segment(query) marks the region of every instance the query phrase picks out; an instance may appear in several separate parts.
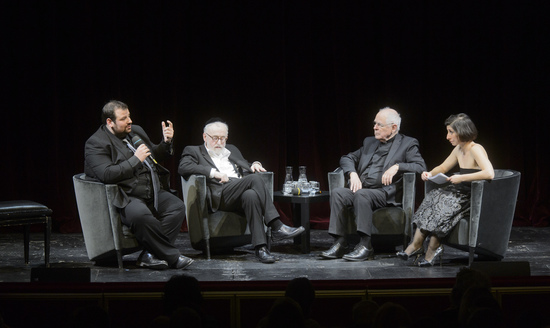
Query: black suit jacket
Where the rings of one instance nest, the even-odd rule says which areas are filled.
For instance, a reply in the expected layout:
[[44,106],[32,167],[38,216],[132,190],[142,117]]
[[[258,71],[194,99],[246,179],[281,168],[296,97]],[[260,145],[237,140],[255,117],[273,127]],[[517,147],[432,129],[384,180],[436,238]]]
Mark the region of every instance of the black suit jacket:
[[[397,134],[393,141],[382,170],[385,171],[395,164],[399,164],[399,170],[392,180],[392,184],[381,187],[387,192],[387,202],[394,205],[401,202],[396,200],[402,199],[402,176],[404,172],[415,172],[419,174],[426,170],[426,165],[420,153],[417,139],[405,136],[401,134]],[[349,177],[349,173],[356,172],[360,177],[366,169],[380,143],[381,142],[372,136],[364,139],[363,146],[357,150],[341,157],[340,161],[340,165],[346,177]]]
[[[191,174],[198,174],[206,176],[207,186],[207,198],[209,202],[209,206],[214,212],[218,209],[221,198],[222,184],[216,178],[209,179],[210,173],[212,168],[218,170],[207,151],[206,147],[203,145],[198,146],[186,146],[181,157],[178,169],[178,173],[183,177],[187,179]],[[231,153],[228,160],[235,165],[241,175],[244,176],[253,173],[250,168],[251,164],[245,159],[237,147],[228,143],[226,147]]]
[[[86,176],[107,184],[117,184],[122,192],[110,199],[116,207],[123,208],[128,204],[129,200],[127,196],[134,189],[138,182],[138,172],[142,169],[144,164],[139,160],[123,141],[110,132],[104,124],[86,141],[85,148],[85,161],[84,168]],[[139,136],[151,151],[152,155],[158,162],[174,154],[171,145],[163,142],[159,144],[153,144],[143,129],[137,125],[132,125],[131,139],[135,134]],[[169,171],[160,165],[156,164],[163,189],[169,190]]]

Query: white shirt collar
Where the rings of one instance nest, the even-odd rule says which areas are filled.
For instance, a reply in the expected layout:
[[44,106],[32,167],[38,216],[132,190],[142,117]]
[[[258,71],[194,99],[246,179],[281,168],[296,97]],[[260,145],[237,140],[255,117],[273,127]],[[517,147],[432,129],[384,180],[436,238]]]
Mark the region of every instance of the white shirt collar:
[[213,150],[209,149],[206,143],[204,144],[207,151],[211,158],[227,158],[230,156],[231,152],[225,146],[222,151],[219,155],[214,152]]

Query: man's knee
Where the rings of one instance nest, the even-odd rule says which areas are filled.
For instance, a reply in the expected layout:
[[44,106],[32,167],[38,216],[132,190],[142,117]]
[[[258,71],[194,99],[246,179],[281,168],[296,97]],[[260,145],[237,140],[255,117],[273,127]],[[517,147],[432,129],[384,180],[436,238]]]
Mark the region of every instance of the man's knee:
[[353,194],[350,189],[346,188],[336,188],[332,190],[331,189],[331,194],[330,196],[331,202],[346,202],[346,200],[350,201],[353,196]]
[[250,203],[259,202],[260,199],[256,191],[252,190],[253,189],[249,189],[245,191],[244,191],[241,197],[243,203]]
[[266,186],[264,181],[260,174],[252,174],[245,177],[250,180],[252,188],[261,188],[265,189]]
[[363,188],[359,190],[354,194],[354,198],[353,202],[356,206],[360,204],[367,204],[372,207],[376,204],[380,204],[384,200],[385,196],[383,191],[372,189]]
[[183,200],[182,200],[178,197],[170,193],[166,192],[162,194],[163,203],[164,201],[166,205],[165,204],[164,210],[174,213],[176,213],[180,212],[185,213],[185,204]]

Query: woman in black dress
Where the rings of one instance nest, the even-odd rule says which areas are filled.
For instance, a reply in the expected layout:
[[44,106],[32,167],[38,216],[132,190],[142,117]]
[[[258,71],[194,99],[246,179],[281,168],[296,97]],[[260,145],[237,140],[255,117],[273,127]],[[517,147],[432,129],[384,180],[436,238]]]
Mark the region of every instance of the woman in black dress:
[[[417,264],[421,266],[433,266],[437,258],[441,259],[443,249],[440,240],[449,233],[461,218],[469,216],[470,206],[470,182],[477,180],[491,180],[494,176],[493,167],[483,146],[474,142],[477,136],[477,129],[467,114],[451,115],[445,122],[447,133],[447,140],[455,147],[451,153],[444,162],[429,172],[423,172],[421,178],[425,181],[441,173],[446,173],[458,164],[460,168],[460,174],[454,174],[444,179],[451,183],[443,188],[434,189],[427,194],[413,217],[413,222],[417,227],[412,241],[404,251],[397,252],[397,256],[404,260],[415,257],[415,263],[423,253],[425,258]],[[424,241],[430,235],[430,240],[427,250],[424,249]]]

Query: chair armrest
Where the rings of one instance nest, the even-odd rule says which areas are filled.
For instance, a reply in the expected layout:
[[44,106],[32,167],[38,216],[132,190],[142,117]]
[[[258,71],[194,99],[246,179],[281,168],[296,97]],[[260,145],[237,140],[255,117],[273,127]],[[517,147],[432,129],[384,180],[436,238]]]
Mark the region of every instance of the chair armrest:
[[412,224],[412,217],[414,213],[415,205],[415,189],[416,173],[412,172],[405,172],[403,175],[403,192],[402,207],[405,214],[406,228],[405,235],[412,236],[413,229]]
[[328,180],[329,192],[336,188],[340,188],[344,187],[345,181],[343,171],[340,167],[337,167],[333,172],[329,172],[328,175]]
[[478,181],[472,181],[471,186],[470,212],[469,229],[469,247],[476,247],[477,243],[481,210],[484,190],[484,186],[488,182],[484,180]]
[[[207,213],[207,206],[206,199],[207,193],[206,178],[204,175],[195,174],[188,176],[188,179],[181,177],[182,188],[183,196],[185,204],[187,210],[194,205],[198,205],[198,208]],[[273,188],[274,172],[260,172],[256,174],[258,174],[261,176],[266,185],[271,198],[273,200]],[[189,197],[189,193],[192,189],[193,186],[196,191],[197,197]]]
[[[487,181],[483,180],[477,181],[471,181],[471,200],[470,215],[468,227],[469,230],[468,235],[468,245],[475,248],[477,244],[479,225],[484,187]],[[425,195],[432,190],[435,189],[444,187],[451,183],[448,182],[443,184],[437,184],[428,180],[425,183]]]
[[268,192],[271,198],[271,200],[273,200],[274,182],[274,173],[272,172],[259,172],[257,173],[258,175],[259,173],[263,180],[266,185]]
[[198,208],[201,213],[207,213],[206,197],[207,193],[206,186],[206,177],[203,175],[193,174],[188,177],[188,179],[181,177],[181,180],[183,197],[187,212],[194,207]]
[[120,214],[117,208],[112,204],[110,200],[121,197],[121,192],[119,187],[115,184],[105,184],[104,186],[106,194],[107,201],[109,214],[113,236],[115,242],[114,244],[117,251],[121,250],[119,246],[122,245],[122,240],[124,237],[122,232],[123,230],[123,225],[121,219]]

